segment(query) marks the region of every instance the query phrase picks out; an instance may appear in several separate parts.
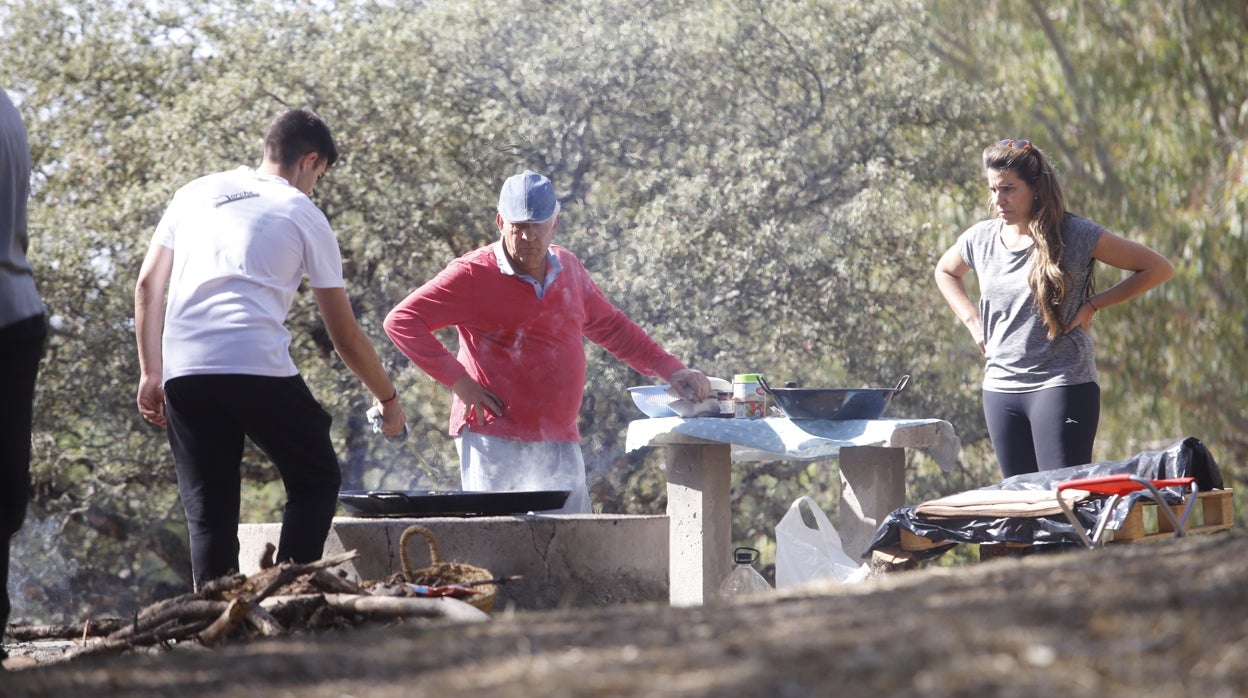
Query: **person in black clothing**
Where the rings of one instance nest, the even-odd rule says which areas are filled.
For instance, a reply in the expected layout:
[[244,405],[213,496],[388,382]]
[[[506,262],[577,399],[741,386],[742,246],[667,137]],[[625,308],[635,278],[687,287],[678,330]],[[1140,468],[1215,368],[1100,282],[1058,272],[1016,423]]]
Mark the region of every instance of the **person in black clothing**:
[[[7,625],[11,607],[7,591],[11,540],[22,526],[30,496],[30,466],[34,392],[38,367],[44,352],[46,334],[45,309],[37,291],[31,267],[25,255],[28,244],[27,211],[31,170],[31,157],[25,129],[17,110],[4,91],[0,88],[0,369],[3,373],[0,391],[0,536],[4,537],[0,551],[0,636]],[[0,658],[8,656],[0,645]]]

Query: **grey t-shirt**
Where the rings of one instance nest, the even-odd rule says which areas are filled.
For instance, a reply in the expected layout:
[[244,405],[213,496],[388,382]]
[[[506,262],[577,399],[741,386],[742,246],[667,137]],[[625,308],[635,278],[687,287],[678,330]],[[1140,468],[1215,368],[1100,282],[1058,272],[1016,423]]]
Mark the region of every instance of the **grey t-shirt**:
[[31,158],[25,129],[18,112],[4,90],[0,88],[0,328],[43,313],[44,307],[38,294],[31,267],[25,255],[28,244],[27,229],[27,204],[31,172]]
[[[1003,223],[999,218],[975,224],[961,235],[958,243],[963,260],[976,272],[980,290],[979,308],[983,324],[986,361],[983,389],[996,392],[1015,393],[1097,381],[1093,340],[1081,327],[1051,341],[1047,338],[1047,328],[1035,306],[1027,280],[1033,247],[1015,251],[1007,249],[999,238]],[[1064,324],[1071,321],[1086,298],[1094,262],[1093,253],[1104,228],[1093,222],[1067,213],[1062,224],[1064,251],[1061,265],[1070,275],[1070,284],[1058,314]]]

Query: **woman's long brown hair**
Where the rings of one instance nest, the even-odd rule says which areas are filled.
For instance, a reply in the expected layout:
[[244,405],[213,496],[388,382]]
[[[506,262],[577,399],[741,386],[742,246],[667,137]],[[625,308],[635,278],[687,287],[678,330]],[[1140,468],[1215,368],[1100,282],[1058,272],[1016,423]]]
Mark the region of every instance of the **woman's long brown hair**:
[[1055,339],[1063,333],[1064,325],[1057,313],[1065,297],[1072,279],[1069,273],[1060,266],[1065,245],[1061,235],[1061,225],[1066,212],[1063,192],[1051,162],[1041,150],[1027,140],[1003,140],[984,149],[982,159],[985,174],[991,170],[1012,172],[1032,188],[1034,196],[1029,231],[1034,241],[1028,281],[1036,307],[1048,329],[1048,339]]

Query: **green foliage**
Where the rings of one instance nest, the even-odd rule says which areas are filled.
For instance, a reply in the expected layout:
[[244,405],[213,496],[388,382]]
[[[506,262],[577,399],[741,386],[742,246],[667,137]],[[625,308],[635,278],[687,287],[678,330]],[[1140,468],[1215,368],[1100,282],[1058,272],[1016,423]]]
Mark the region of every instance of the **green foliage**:
[[[126,610],[115,590],[128,587],[131,605],[185,581],[182,521],[165,435],[137,418],[131,288],[153,228],[175,189],[209,171],[257,164],[267,122],[286,107],[312,106],[333,126],[344,156],[314,195],[338,232],[354,309],[401,388],[413,436],[399,449],[372,436],[362,418],[370,398],[333,352],[309,294],[300,294],[290,317],[294,355],[310,385],[332,414],[348,487],[457,487],[457,461],[446,428],[449,391],[415,369],[385,341],[380,323],[391,306],[454,257],[495,239],[494,199],[504,177],[527,167],[550,174],[565,206],[558,242],[580,255],[609,297],[679,357],[714,376],[754,370],[807,385],[887,386],[905,372],[914,378],[891,414],[947,418],[966,444],[962,467],[944,475],[922,454],[911,454],[910,501],[983,485],[997,476],[979,410],[980,355],[934,290],[931,265],[962,229],[986,214],[977,160],[981,145],[1003,135],[1032,138],[1058,158],[1074,208],[1169,255],[1180,271],[1174,283],[1103,315],[1097,330],[1106,406],[1098,457],[1118,458],[1189,433],[1202,437],[1226,464],[1245,454],[1244,193],[1244,13],[1232,3],[989,3],[780,0],[586,0],[537,4],[515,0],[209,3],[175,9],[134,1],[25,0],[0,6],[0,83],[20,101],[37,166],[31,252],[55,329],[39,386],[33,518],[61,534],[53,556],[72,562],[76,603]],[[638,416],[623,388],[648,380],[593,346],[580,427],[596,504],[604,512],[659,513],[664,505],[662,468],[654,453],[622,453],[627,423]],[[834,515],[839,487],[834,464],[768,463],[734,472],[734,540],[768,550],[775,523],[795,497],[809,493]],[[263,454],[246,454],[248,520],[275,520],[282,492]]]

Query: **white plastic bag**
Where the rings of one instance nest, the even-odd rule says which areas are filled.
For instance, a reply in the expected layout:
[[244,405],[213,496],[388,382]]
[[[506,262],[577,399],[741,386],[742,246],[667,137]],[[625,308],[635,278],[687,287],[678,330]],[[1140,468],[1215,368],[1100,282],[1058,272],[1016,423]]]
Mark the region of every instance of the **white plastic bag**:
[[[802,496],[795,500],[776,528],[776,588],[780,589],[799,585],[813,580],[828,579],[846,583],[858,582],[866,578],[870,567],[864,563],[860,565],[844,552],[839,535],[821,508],[809,496]],[[800,507],[805,502],[815,523],[816,528],[812,528],[805,523]]]

